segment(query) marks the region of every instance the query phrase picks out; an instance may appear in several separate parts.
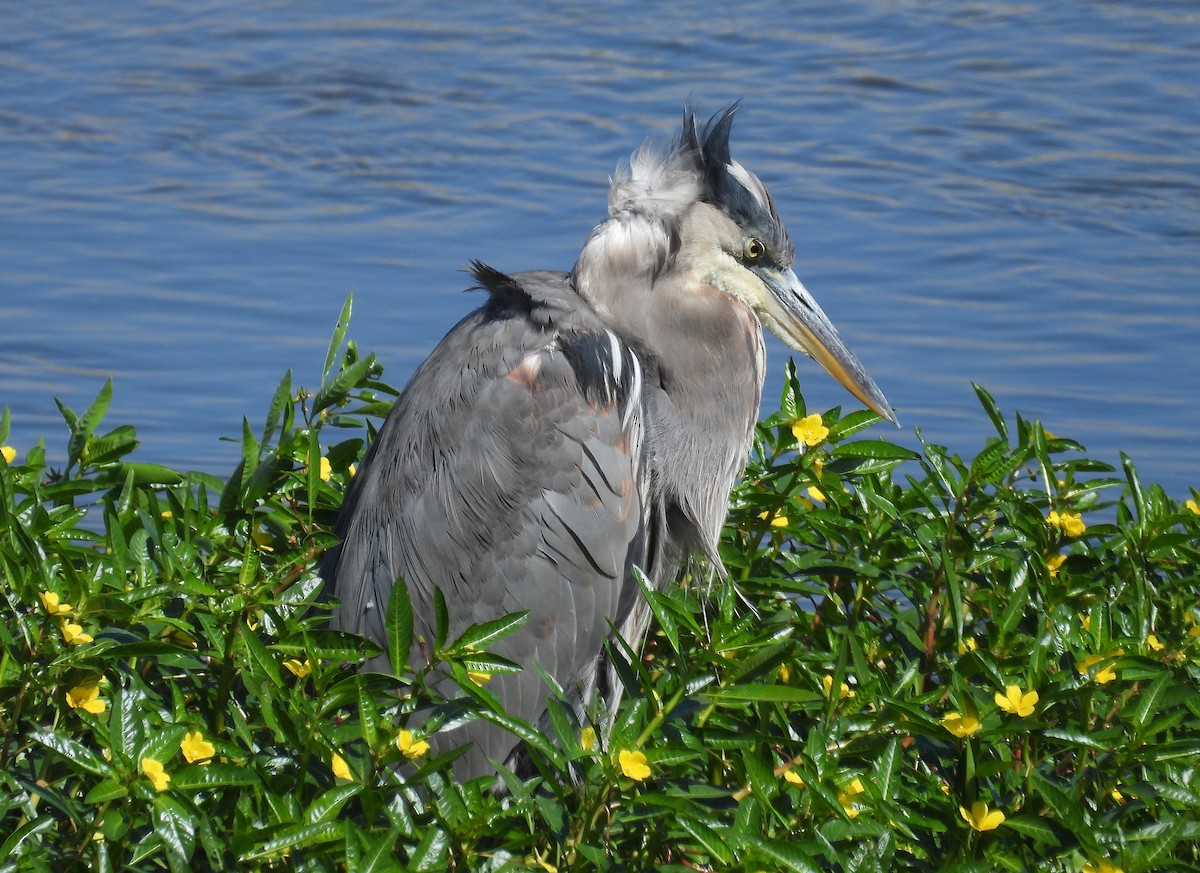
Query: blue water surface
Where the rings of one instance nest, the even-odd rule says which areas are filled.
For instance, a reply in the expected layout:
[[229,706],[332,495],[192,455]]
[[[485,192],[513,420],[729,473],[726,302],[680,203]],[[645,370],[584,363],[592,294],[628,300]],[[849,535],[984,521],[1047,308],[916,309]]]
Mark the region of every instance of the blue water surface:
[[[1038,418],[1112,464],[1123,449],[1176,498],[1199,484],[1200,254],[1200,9],[1190,2],[1001,3],[855,2],[784,4],[371,3],[197,2],[186,4],[99,1],[91,4],[35,3],[7,8],[0,34],[0,402],[12,412],[10,443],[22,451],[44,434],[53,459],[65,458],[65,431],[53,397],[81,410],[112,375],[116,393],[106,424],[134,423],[143,441],[140,459],[227,475],[236,461],[243,415],[257,425],[283,372],[315,388],[328,337],[346,294],[356,295],[352,337],[380,355],[391,381],[401,384],[447,329],[476,303],[461,269],[474,257],[505,270],[569,267],[591,227],[604,217],[607,175],[648,136],[670,135],[689,95],[707,112],[740,98],[734,153],[768,183],[796,240],[799,273],[897,408],[906,430],[878,433],[914,445],[913,425],[929,440],[972,454],[991,431],[969,383],[984,384],[1007,411]],[[800,365],[811,408],[857,404],[813,364]],[[775,342],[766,405],[775,403],[786,352]]]

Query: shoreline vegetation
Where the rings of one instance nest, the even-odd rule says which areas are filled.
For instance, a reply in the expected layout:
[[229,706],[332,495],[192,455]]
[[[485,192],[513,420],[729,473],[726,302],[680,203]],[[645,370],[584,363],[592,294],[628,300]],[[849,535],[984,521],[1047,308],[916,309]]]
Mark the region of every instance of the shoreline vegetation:
[[[5,616],[0,632],[0,870],[777,870],[1136,871],[1198,869],[1200,834],[1200,494],[1180,503],[1141,481],[1128,457],[1115,470],[1036,421],[1006,419],[983,387],[975,390],[996,434],[969,460],[923,441],[920,454],[877,437],[873,412],[808,411],[790,363],[779,410],[759,425],[753,457],[733,500],[721,550],[728,577],[697,576],[648,596],[655,618],[644,653],[612,643],[626,692],[607,748],[598,744],[600,712],[581,724],[557,705],[540,729],[504,715],[487,689],[491,675],[519,668],[487,651],[525,618],[521,613],[426,643],[439,668],[458,677],[459,696],[434,700],[420,670],[395,677],[353,669],[379,651],[365,640],[328,630],[317,567],[356,461],[396,395],[374,358],[346,342],[348,300],[328,349],[320,389],[305,392],[285,375],[261,424],[244,423],[240,464],[225,478],[136,462],[134,427],[101,428],[112,384],[81,415],[60,405],[68,433],[66,467],[47,468],[44,445],[8,447],[8,410],[0,418],[0,568]],[[460,718],[490,718],[525,738],[537,771],[534,778],[449,782],[449,756],[433,759],[426,736]],[[412,612],[401,595],[387,609],[393,659],[410,650]]]

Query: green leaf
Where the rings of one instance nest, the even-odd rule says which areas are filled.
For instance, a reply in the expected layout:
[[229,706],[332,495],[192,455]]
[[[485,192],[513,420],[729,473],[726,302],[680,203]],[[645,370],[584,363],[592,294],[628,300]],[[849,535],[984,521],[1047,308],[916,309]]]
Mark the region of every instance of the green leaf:
[[260,786],[260,780],[254,769],[246,766],[214,761],[206,764],[198,763],[187,765],[171,775],[170,785],[173,790],[186,791],[209,789],[219,787],[237,787]]
[[302,849],[321,844],[343,839],[345,835],[345,823],[338,821],[322,821],[317,823],[287,828],[252,851],[243,853],[238,859],[244,863],[265,859],[281,854],[286,850]]
[[109,740],[111,751],[123,762],[130,762],[135,749],[141,745],[142,733],[142,721],[133,710],[133,696],[125,689],[114,685],[110,697]]
[[[54,828],[59,822],[53,815],[44,814],[26,822],[12,832],[0,847],[0,858],[9,859],[18,853],[18,849],[27,841]],[[15,866],[10,868],[6,866],[5,869],[18,870]]]
[[433,826],[426,831],[421,841],[409,859],[409,869],[422,873],[422,871],[441,871],[447,869],[446,856],[450,843],[449,835],[439,827]]
[[285,412],[291,408],[291,387],[292,371],[288,369],[277,388],[269,406],[261,437],[261,445],[266,446],[271,444],[273,435],[283,419]]
[[878,414],[870,410],[858,410],[842,417],[829,427],[828,441],[832,443],[838,442],[869,427],[882,419]]
[[90,789],[84,799],[85,805],[96,805],[118,799],[128,795],[128,789],[119,778],[108,778],[99,782]]
[[739,685],[701,692],[698,696],[714,702],[780,702],[809,703],[822,700],[822,695],[815,692],[782,685]]
[[1060,740],[1074,746],[1080,746],[1103,752],[1112,751],[1109,747],[1099,742],[1088,734],[1080,731],[1054,727],[1050,727],[1043,730],[1044,737]]
[[161,839],[166,850],[169,865],[174,873],[183,873],[192,869],[190,862],[194,850],[196,825],[193,815],[176,800],[165,794],[160,794],[155,799],[153,810],[153,820],[155,833]]
[[719,864],[727,868],[734,864],[734,856],[719,833],[708,825],[690,816],[680,815],[675,819],[703,848]]
[[1060,842],[1054,831],[1047,823],[1045,819],[1037,816],[1009,816],[1004,821],[1004,827],[1010,827],[1025,836],[1042,845],[1057,846]]
[[897,799],[892,796],[893,788],[893,780],[901,760],[900,740],[894,736],[880,755],[876,763],[874,781],[878,794],[882,799],[891,801]]
[[1007,425],[994,400],[990,393],[976,383],[972,382],[973,387],[981,404],[1003,442],[1007,443],[1009,437]]
[[658,592],[638,567],[634,566],[632,570],[634,578],[658,623],[659,627],[675,652],[681,652],[678,626],[673,617],[664,609],[662,601]]
[[837,458],[860,458],[880,460],[896,460],[900,461],[917,460],[920,456],[911,450],[881,439],[861,440],[848,443],[842,443],[834,447],[831,451],[831,456]]
[[[1195,823],[1179,818],[1165,822],[1158,822],[1163,827],[1156,836],[1138,850],[1128,864],[1130,870],[1136,871],[1164,869],[1164,862],[1168,860],[1176,845],[1187,836],[1189,829],[1195,831]],[[1191,833],[1193,840],[1196,833]]]
[[310,823],[315,824],[326,821],[335,821],[346,802],[363,791],[363,785],[355,782],[336,786],[320,794],[309,806],[305,813],[305,819]]
[[94,774],[102,776],[115,776],[112,767],[80,742],[67,736],[40,729],[35,729],[29,733],[29,739],[53,750],[67,759]]
[[244,622],[239,625],[238,633],[247,656],[247,663],[253,674],[265,676],[276,687],[282,687],[282,678],[277,660],[254,632]]
[[1010,465],[1008,444],[1001,441],[992,441],[972,462],[970,472],[971,479],[977,483],[986,484],[997,482],[1009,471]]
[[394,859],[395,845],[403,830],[398,826],[394,826],[388,831],[367,847],[367,850],[357,864],[349,868],[354,870],[358,873],[381,873],[385,871],[398,870],[399,866]]
[[1136,700],[1136,704],[1132,712],[1133,721],[1138,730],[1138,735],[1142,734],[1146,726],[1156,713],[1159,700],[1172,680],[1172,675],[1168,673],[1160,676],[1149,685]]
[[513,633],[527,622],[530,614],[529,609],[506,615],[494,620],[475,624],[467,628],[445,651],[451,653],[473,652],[486,650],[491,644]]
[[441,650],[445,643],[449,626],[449,617],[445,597],[440,588],[435,586],[434,591],[435,635],[435,650]]
[[353,294],[348,294],[338,317],[327,351],[322,371],[322,383],[327,382],[337,356],[337,352],[341,345],[350,322],[353,300]]
[[1122,465],[1137,514],[1139,524],[1144,523],[1149,514],[1149,509],[1146,496],[1142,488],[1140,480],[1133,461],[1122,451],[1120,455]]
[[112,379],[108,378],[95,399],[79,420],[78,434],[85,440],[92,435],[106,413],[110,404],[112,396]]
[[778,865],[775,869],[794,871],[798,873],[819,873],[820,868],[814,865],[811,859],[796,847],[794,843],[772,839],[746,830],[741,835],[747,844],[756,850],[757,854],[774,862]]
[[401,674],[408,666],[408,655],[413,647],[413,605],[408,596],[408,584],[402,576],[397,576],[396,581],[391,587],[391,594],[388,598],[388,611],[384,616],[384,630],[388,636],[388,654],[391,661],[392,673]]
[[326,382],[317,392],[312,401],[311,408],[311,415],[315,416],[324,409],[337,403],[345,397],[351,389],[363,379],[375,364],[375,357],[373,354],[354,363],[342,370],[331,380]]

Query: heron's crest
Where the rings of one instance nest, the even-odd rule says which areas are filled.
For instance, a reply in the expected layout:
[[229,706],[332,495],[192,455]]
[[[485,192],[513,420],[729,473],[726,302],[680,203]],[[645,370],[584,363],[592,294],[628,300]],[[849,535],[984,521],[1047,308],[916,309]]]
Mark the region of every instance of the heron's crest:
[[779,216],[772,198],[765,186],[757,176],[731,157],[729,141],[733,118],[740,104],[736,103],[714,115],[702,126],[693,111],[686,111],[683,130],[676,148],[685,148],[697,162],[697,171],[702,176],[701,197],[724,212],[750,235],[760,239],[780,262],[790,264],[794,252],[790,237]]
[[690,107],[685,110],[682,131],[665,147],[652,143],[645,144],[620,166],[612,178],[609,193],[609,219],[596,227],[582,251],[572,273],[577,285],[587,296],[591,285],[601,281],[651,284],[672,261],[679,244],[679,227],[687,211],[700,200],[718,208],[748,234],[764,242],[776,261],[790,265],[793,254],[792,243],[766,187],[757,176],[731,157],[729,140],[733,119],[739,104],[735,103],[702,122]]

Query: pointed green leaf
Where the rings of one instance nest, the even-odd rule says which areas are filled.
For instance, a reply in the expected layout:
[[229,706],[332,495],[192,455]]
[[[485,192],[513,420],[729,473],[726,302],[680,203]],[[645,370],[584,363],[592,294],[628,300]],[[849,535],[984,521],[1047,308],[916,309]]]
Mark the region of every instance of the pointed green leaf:
[[742,839],[760,855],[778,864],[774,869],[794,871],[794,873],[819,873],[821,868],[815,865],[812,860],[793,843],[767,838],[747,829],[741,833]]
[[291,387],[292,371],[288,369],[277,388],[270,404],[261,436],[261,445],[266,446],[271,445],[273,436],[284,416],[285,411],[289,409],[291,404]]
[[340,371],[334,378],[322,385],[313,398],[311,405],[311,415],[315,416],[324,409],[337,403],[347,395],[350,390],[364,378],[375,365],[375,355],[371,354]]
[[972,382],[973,387],[981,404],[1003,442],[1008,442],[1008,430],[1007,425],[992,396],[981,386],[976,383]]
[[449,617],[445,597],[440,588],[434,587],[435,634],[435,650],[439,651],[445,646],[449,625]]
[[107,411],[111,401],[112,393],[112,379],[109,377],[92,403],[82,416],[79,423],[80,432],[85,439],[92,435]]
[[341,310],[328,347],[322,371],[322,383],[328,382],[337,354],[349,325],[352,310],[353,294],[348,294]]
[[659,627],[675,652],[681,652],[678,626],[673,618],[663,607],[662,600],[659,594],[643,573],[640,568],[633,566],[633,575],[642,592],[642,594],[656,619]]
[[407,584],[402,576],[397,576],[390,595],[385,616],[385,628],[391,665],[394,673],[399,674],[407,667],[414,636],[413,613]]
[[84,745],[72,738],[46,730],[38,729],[29,732],[29,739],[49,748],[88,771],[101,776],[113,776],[112,767]]
[[530,614],[528,610],[507,614],[497,619],[473,625],[465,630],[445,651],[455,653],[485,650],[493,643],[514,632],[527,622]]
[[260,780],[255,770],[251,767],[236,764],[213,761],[209,763],[197,763],[185,766],[171,775],[171,790],[192,791],[221,787],[244,787],[260,785]]

